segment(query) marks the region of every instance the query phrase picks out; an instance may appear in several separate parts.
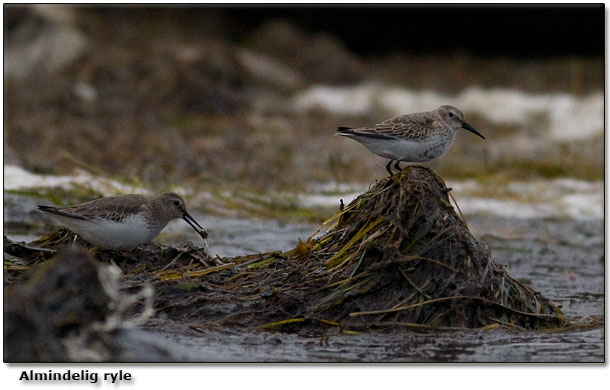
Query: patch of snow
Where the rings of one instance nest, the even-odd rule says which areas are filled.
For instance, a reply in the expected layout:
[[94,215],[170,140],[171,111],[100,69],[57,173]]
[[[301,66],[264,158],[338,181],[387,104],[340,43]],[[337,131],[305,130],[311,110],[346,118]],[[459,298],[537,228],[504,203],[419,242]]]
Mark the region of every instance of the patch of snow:
[[60,176],[52,175],[41,175],[30,172],[18,166],[10,165],[4,166],[4,190],[26,190],[32,188],[58,188],[71,189],[75,186],[87,188],[100,193],[104,196],[108,196],[126,193],[133,193],[148,194],[148,190],[138,187],[124,184],[114,180],[93,175],[85,171],[78,171],[73,175],[64,175]]

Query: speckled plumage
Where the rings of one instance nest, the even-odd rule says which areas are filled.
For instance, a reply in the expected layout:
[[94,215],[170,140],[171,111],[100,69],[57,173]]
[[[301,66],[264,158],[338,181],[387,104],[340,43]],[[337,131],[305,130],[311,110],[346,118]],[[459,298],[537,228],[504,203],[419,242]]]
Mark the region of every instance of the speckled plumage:
[[483,138],[481,134],[464,121],[463,113],[458,109],[452,106],[444,105],[432,111],[410,114],[386,120],[375,125],[357,128],[339,127],[336,135],[346,136],[359,142],[375,154],[390,159],[385,168],[392,174],[390,167],[392,162],[396,161],[395,168],[400,161],[411,162],[423,162],[432,160],[438,157],[452,146],[457,128],[463,128]]
[[87,241],[106,249],[130,249],[146,243],[153,239],[172,219],[182,218],[198,232],[203,239],[207,238],[207,233],[186,211],[184,201],[179,195],[170,192],[151,197],[134,194],[122,195],[102,198],[74,206],[60,208],[40,205],[37,207],[42,211],[48,213]]

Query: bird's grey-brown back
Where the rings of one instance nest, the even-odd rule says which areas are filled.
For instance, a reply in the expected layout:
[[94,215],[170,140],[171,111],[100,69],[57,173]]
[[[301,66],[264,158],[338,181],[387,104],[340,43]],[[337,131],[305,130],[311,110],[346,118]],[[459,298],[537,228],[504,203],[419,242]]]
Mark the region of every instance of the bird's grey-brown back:
[[458,109],[449,105],[445,105],[431,111],[403,115],[389,119],[372,126],[353,129],[355,133],[375,133],[392,137],[417,141],[424,139],[434,134],[441,134],[448,135],[454,132],[462,126],[464,114]]
[[389,119],[372,126],[362,128],[362,132],[365,133],[370,131],[383,134],[392,137],[417,141],[424,139],[439,130],[438,123],[440,117],[436,111],[432,111],[412,114],[408,114]]
[[99,219],[121,222],[126,218],[143,211],[147,206],[149,199],[145,196],[137,194],[125,194],[127,195],[110,196],[94,200],[78,205],[60,208],[54,208],[51,213],[63,212],[61,214],[69,214],[75,217],[81,217],[88,220]]

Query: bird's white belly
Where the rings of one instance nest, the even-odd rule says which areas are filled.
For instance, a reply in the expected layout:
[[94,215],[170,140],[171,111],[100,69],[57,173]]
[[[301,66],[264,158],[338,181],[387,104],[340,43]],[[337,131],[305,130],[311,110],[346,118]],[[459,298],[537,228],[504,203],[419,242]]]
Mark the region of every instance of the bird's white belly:
[[134,215],[136,216],[126,218],[119,222],[109,220],[97,219],[92,221],[88,221],[70,218],[57,218],[86,241],[106,249],[131,249],[149,242],[161,231],[163,227],[158,227],[150,226],[142,215]]
[[397,160],[407,162],[423,162],[432,160],[443,154],[453,144],[453,138],[450,139],[438,137],[432,137],[422,141],[416,141],[404,139],[392,139],[360,138],[357,139],[372,152],[383,157],[393,160]]

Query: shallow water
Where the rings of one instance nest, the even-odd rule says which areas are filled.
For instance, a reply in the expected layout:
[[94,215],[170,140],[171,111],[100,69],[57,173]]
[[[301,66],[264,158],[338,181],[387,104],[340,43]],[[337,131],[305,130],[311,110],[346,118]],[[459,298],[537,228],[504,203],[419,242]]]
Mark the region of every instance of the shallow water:
[[[299,238],[304,241],[315,232],[319,226],[312,224],[293,224],[272,220],[225,218],[210,216],[206,216],[193,212],[192,215],[205,227],[209,234],[210,254],[213,256],[217,254],[221,257],[230,257],[281,250],[285,251],[295,247]],[[197,234],[182,221],[177,220],[171,223],[157,239],[167,243],[189,240],[198,245],[201,240]]]
[[[432,332],[428,333],[406,332],[398,334],[365,334],[350,336],[337,335],[324,338],[303,337],[298,335],[260,332],[195,331],[179,325],[165,325],[160,329],[143,331],[132,330],[124,334],[123,344],[127,343],[142,351],[138,358],[130,360],[156,361],[239,362],[459,362],[603,362],[604,355],[603,342],[603,329],[555,334],[525,333],[502,329],[487,331]],[[164,351],[151,356],[147,344]]]

